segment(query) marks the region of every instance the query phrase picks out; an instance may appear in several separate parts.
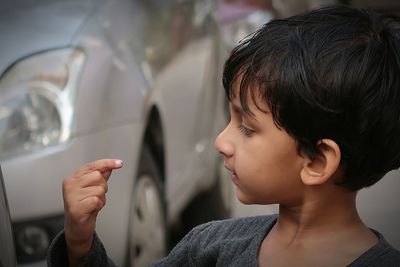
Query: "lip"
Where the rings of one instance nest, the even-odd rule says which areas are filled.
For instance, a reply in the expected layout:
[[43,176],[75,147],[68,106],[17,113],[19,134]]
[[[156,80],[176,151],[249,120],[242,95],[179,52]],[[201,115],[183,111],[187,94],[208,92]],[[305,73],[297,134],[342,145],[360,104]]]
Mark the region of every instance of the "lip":
[[237,180],[238,182],[238,177],[234,171],[231,176],[231,178],[232,182],[236,184]]
[[232,182],[236,184],[237,180],[238,182],[238,177],[236,173],[233,169],[234,168],[227,167],[229,166],[224,165],[225,168],[231,172],[231,178]]
[[232,169],[234,168],[231,168],[226,165],[224,165],[225,168],[233,174],[236,174],[234,170]]

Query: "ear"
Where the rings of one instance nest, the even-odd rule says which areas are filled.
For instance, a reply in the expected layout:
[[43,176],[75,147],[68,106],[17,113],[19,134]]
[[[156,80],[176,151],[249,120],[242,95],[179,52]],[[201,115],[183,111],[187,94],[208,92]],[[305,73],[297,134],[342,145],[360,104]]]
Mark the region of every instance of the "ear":
[[335,173],[338,169],[340,164],[341,154],[339,146],[333,140],[329,139],[323,139],[317,142],[317,155],[312,159],[306,158],[303,164],[303,167],[300,174],[302,181],[305,185],[320,185],[326,183]]

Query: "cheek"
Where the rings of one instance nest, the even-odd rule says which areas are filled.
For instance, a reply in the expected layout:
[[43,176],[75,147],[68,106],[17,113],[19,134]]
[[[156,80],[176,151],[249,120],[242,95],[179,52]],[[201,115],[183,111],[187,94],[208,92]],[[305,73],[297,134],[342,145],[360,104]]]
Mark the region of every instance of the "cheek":
[[278,140],[271,139],[273,141],[258,140],[262,138],[251,140],[255,142],[248,142],[244,149],[237,151],[236,156],[236,162],[238,167],[239,167],[237,171],[242,171],[252,175],[257,175],[264,174],[269,177],[272,176],[277,177],[298,175],[300,172],[302,164],[302,159],[298,153],[295,141],[290,138],[285,138]]
[[281,131],[276,134],[272,136],[274,137],[267,141],[266,142],[265,151],[266,155],[269,155],[271,160],[278,162],[297,163],[301,158],[299,154],[298,155],[297,145],[296,141],[287,134]]
[[276,162],[272,155],[271,155],[264,149],[259,145],[254,146],[246,145],[246,149],[241,149],[236,151],[235,156],[235,170],[239,176],[244,179],[248,179],[247,176],[254,180],[257,176],[257,179],[261,179],[261,176],[266,174],[270,170],[271,166],[275,166]]

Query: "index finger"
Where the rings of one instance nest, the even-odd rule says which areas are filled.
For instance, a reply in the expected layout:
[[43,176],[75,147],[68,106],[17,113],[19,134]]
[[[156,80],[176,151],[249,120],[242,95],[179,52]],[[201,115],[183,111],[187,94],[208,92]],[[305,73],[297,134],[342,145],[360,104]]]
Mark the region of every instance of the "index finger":
[[79,168],[78,173],[87,173],[93,171],[107,172],[114,169],[118,169],[122,167],[123,163],[121,160],[117,159],[101,159],[87,164],[80,169]]

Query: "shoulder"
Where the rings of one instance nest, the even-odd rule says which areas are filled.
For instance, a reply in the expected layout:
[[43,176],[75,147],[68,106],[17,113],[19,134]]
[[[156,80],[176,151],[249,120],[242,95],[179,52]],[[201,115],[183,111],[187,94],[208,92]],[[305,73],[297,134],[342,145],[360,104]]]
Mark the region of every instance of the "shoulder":
[[400,266],[400,251],[394,248],[389,245],[389,246],[386,247],[381,249],[380,251],[376,251],[376,257],[374,258],[369,266],[390,267],[396,267]]
[[357,259],[351,267],[361,266],[380,267],[396,267],[400,266],[400,251],[396,249],[390,244],[386,240],[380,232],[374,231],[377,235],[379,239],[378,243]]
[[394,248],[388,243],[384,239],[385,244],[382,245],[381,249],[376,252],[377,256],[375,261],[377,265],[375,266],[384,266],[382,267],[391,266],[400,266],[400,251]]

